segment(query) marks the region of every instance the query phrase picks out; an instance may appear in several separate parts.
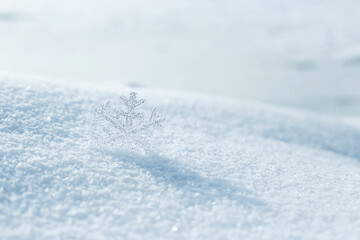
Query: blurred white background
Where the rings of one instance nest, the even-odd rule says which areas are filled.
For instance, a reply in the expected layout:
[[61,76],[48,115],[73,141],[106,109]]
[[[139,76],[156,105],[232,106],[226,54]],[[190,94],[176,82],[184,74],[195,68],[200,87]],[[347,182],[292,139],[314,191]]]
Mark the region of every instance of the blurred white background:
[[214,94],[222,96],[259,100],[309,109],[337,115],[360,116],[360,0],[295,0],[291,1],[279,0],[135,0],[127,1],[107,0],[0,0],[0,71],[61,79],[65,81],[100,82],[107,84],[125,84],[166,89],[176,89]]

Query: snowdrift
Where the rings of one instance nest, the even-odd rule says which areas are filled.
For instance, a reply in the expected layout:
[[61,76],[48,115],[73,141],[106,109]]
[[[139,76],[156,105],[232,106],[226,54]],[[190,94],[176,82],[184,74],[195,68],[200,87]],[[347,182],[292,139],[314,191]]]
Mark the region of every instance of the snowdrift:
[[357,239],[360,235],[360,131],[347,125],[308,113],[290,109],[282,109],[260,103],[219,99],[205,96],[195,96],[156,90],[138,89],[139,95],[147,99],[146,106],[155,106],[167,119],[163,132],[154,136],[156,151],[143,155],[124,150],[102,148],[95,139],[98,130],[94,115],[94,108],[108,100],[115,100],[129,91],[124,88],[88,88],[72,87],[11,76],[1,75],[0,83],[0,239]]

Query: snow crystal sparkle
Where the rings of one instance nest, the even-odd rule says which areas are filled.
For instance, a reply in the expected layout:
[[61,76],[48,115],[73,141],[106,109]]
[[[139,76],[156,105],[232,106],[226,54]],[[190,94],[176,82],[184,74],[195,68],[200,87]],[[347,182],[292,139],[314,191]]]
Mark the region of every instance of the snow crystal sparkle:
[[98,106],[95,110],[96,117],[103,127],[103,135],[100,137],[108,144],[119,146],[129,149],[126,150],[147,150],[154,131],[161,129],[162,125],[165,120],[166,119],[160,116],[156,108],[152,109],[150,117],[147,119],[141,108],[145,102],[145,99],[139,99],[136,92],[131,92],[128,97],[120,96],[121,106],[118,110],[112,107],[110,101],[108,101],[102,106]]

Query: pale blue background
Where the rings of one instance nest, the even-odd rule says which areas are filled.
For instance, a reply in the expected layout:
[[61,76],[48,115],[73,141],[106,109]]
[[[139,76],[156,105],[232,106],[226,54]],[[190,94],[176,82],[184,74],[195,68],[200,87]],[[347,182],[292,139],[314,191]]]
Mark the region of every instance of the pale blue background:
[[260,100],[305,108],[332,114],[356,115],[360,113],[360,1],[300,0],[291,1],[279,0],[226,0],[222,1],[178,0],[135,0],[129,1],[107,0],[96,1],[82,0],[1,0],[0,5],[0,70],[10,72],[80,82],[102,82],[106,84],[125,84],[167,89],[176,89],[214,94],[222,96]]

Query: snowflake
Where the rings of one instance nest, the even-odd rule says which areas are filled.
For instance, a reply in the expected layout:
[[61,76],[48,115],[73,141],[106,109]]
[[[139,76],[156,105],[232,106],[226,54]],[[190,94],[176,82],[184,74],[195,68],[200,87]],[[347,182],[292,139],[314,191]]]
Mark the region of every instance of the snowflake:
[[95,111],[96,117],[103,127],[103,133],[101,138],[108,144],[129,148],[132,150],[136,150],[148,148],[149,143],[153,134],[154,130],[159,130],[166,119],[160,116],[156,108],[152,109],[150,117],[146,119],[144,112],[140,111],[146,99],[138,99],[137,93],[131,92],[128,97],[120,97],[121,103],[120,109],[116,109],[112,107],[110,101],[106,101],[105,105],[96,107]]

